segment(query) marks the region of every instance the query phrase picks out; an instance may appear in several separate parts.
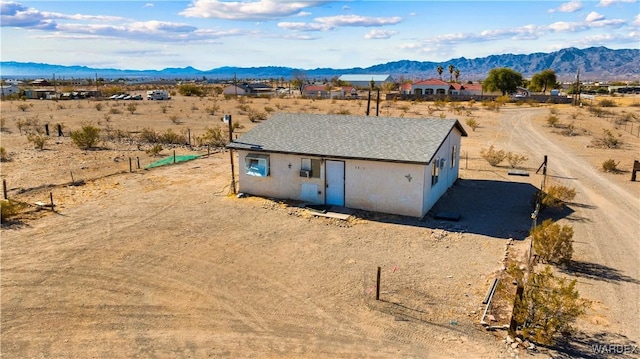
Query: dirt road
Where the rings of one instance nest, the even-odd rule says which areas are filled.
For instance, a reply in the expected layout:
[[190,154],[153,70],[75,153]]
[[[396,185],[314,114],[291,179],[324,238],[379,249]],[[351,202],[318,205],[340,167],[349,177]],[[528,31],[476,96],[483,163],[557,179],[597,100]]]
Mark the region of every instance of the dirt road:
[[[547,127],[541,126],[541,120],[549,110],[519,109],[504,110],[499,121],[501,127],[496,137],[503,138],[504,146],[531,154],[541,160],[545,154],[549,159],[548,175],[550,180],[576,188],[575,202],[569,206],[573,211],[563,222],[574,227],[574,250],[573,263],[563,270],[578,279],[581,295],[594,301],[592,317],[593,332],[605,331],[611,333],[600,340],[610,340],[625,344],[637,343],[640,338],[640,280],[640,186],[623,186],[613,181],[587,161],[579,147],[585,143],[574,143],[566,137],[554,133]],[[611,344],[606,341],[597,344]]]

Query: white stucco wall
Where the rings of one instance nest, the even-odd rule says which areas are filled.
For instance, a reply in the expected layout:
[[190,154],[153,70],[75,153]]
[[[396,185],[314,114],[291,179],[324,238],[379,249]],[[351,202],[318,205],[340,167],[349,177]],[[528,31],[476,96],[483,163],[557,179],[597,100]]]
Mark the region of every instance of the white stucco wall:
[[422,217],[422,194],[424,178],[424,165],[373,161],[349,160],[345,162],[345,207],[418,217]]
[[[321,168],[321,173],[320,178],[308,178],[300,177],[301,161],[302,156],[297,155],[277,154],[269,154],[270,166],[270,172],[268,177],[256,177],[245,174],[245,158],[247,154],[259,152],[242,151],[238,151],[239,191],[250,194],[267,197],[297,200],[320,204],[324,203],[324,168]],[[302,198],[301,194],[303,183],[316,185],[319,192],[315,201],[308,198]],[[315,157],[304,157],[307,158],[317,158]]]

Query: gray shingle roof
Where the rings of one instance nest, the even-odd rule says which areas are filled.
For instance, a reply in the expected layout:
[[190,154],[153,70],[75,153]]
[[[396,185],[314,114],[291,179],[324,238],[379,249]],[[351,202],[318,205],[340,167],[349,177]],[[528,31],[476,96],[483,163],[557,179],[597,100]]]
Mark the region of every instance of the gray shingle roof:
[[429,163],[451,130],[456,126],[466,137],[466,133],[457,120],[451,119],[423,119],[363,116],[278,113],[229,144],[228,148],[248,150],[259,152],[289,153],[339,158],[347,158],[416,163]]

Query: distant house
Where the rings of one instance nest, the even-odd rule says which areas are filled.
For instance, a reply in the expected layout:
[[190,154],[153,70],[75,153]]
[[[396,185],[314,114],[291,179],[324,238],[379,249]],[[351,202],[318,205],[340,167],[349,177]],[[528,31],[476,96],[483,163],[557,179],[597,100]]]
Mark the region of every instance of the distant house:
[[468,95],[479,96],[484,94],[482,84],[478,83],[475,83],[471,84],[463,84],[460,89],[460,94],[463,95]]
[[339,81],[347,83],[355,87],[366,88],[370,88],[371,84],[372,79],[376,87],[380,87],[386,83],[391,83],[395,80],[389,75],[358,74],[346,74],[339,77]]
[[446,95],[450,94],[450,89],[452,88],[452,84],[438,79],[428,79],[412,83],[411,88],[411,93],[414,95]]
[[302,92],[302,96],[306,97],[317,98],[328,98],[330,94],[330,90],[328,85],[307,85],[303,88]]
[[436,202],[458,178],[461,137],[466,136],[466,132],[456,119],[425,119],[332,115],[322,115],[279,113],[230,143],[227,147],[238,151],[239,168],[239,191],[260,196],[291,199],[308,203],[341,206],[372,211],[419,217],[423,217]]
[[349,86],[342,86],[344,87],[340,87],[332,88],[330,92],[330,98],[338,98],[342,99],[347,98],[357,98],[357,91],[355,87]]
[[0,84],[1,94],[2,97],[7,96],[9,96],[20,92],[20,91],[19,87],[13,84],[7,85]]
[[243,84],[231,85],[228,86],[223,89],[223,95],[271,95],[274,91],[273,87],[263,83],[241,83]]
[[46,79],[40,78],[42,79],[37,79],[33,81],[32,81],[28,84],[35,87],[50,86],[52,85],[46,80]]

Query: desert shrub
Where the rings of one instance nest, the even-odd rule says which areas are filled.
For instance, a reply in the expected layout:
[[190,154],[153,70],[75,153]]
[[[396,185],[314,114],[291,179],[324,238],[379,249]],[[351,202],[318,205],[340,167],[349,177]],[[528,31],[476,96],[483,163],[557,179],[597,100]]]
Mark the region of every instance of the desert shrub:
[[186,96],[199,96],[199,97],[203,96],[207,93],[206,92],[205,88],[199,86],[194,84],[183,84],[178,86],[178,91],[181,95]]
[[528,157],[524,155],[510,152],[508,152],[507,155],[507,160],[512,168],[518,168],[520,165],[528,160]]
[[528,276],[522,299],[518,298],[515,303],[514,314],[516,322],[520,324],[522,336],[530,341],[545,345],[551,345],[557,342],[558,335],[569,336],[574,330],[572,325],[585,311],[589,303],[581,299],[576,288],[576,279],[569,281],[564,278],[555,277],[550,267],[546,266],[544,270],[532,273]]
[[103,104],[101,103],[96,103],[95,106],[94,106],[97,111],[101,111],[103,107]]
[[6,223],[7,220],[9,220],[19,214],[23,206],[19,203],[10,199],[5,200],[0,200],[0,218],[2,223]]
[[439,114],[439,118],[444,119],[446,118],[446,114],[442,112]]
[[612,100],[608,99],[602,99],[598,102],[598,106],[603,107],[616,107],[616,103]]
[[279,110],[281,110],[285,108],[285,107],[282,103],[279,103],[275,104],[275,107]]
[[590,113],[599,118],[607,114],[607,112],[601,108],[592,106],[588,106],[587,109]]
[[75,145],[82,149],[89,149],[95,147],[98,143],[100,139],[100,129],[94,126],[90,125],[83,125],[81,129],[71,132],[70,136]]
[[170,115],[169,118],[171,121],[173,123],[177,125],[181,124],[182,122],[178,116],[174,114],[175,115]]
[[111,109],[110,107],[109,113],[112,114],[120,114],[123,112],[120,109],[112,107]]
[[21,103],[17,105],[17,108],[24,112],[26,111],[33,106],[32,104],[22,103]]
[[546,219],[542,223],[531,230],[530,234],[532,238],[534,251],[544,263],[561,263],[571,260],[573,252],[573,227],[565,225],[561,226],[550,219]]
[[147,154],[156,157],[154,156],[159,156],[163,148],[161,144],[154,144],[152,147],[147,150],[146,151]]
[[561,132],[563,135],[568,136],[574,136],[576,133],[576,128],[574,124],[572,123],[570,123],[566,125]]
[[7,150],[4,147],[0,147],[0,162],[9,162],[11,159],[9,155]]
[[228,134],[221,127],[217,126],[215,127],[205,127],[205,132],[200,136],[196,137],[196,143],[200,146],[204,146],[208,145],[216,147],[221,147],[226,145],[228,141]]
[[137,109],[137,105],[134,103],[128,103],[126,107],[127,111],[128,111],[132,114],[134,114]]
[[172,129],[168,129],[163,133],[161,134],[159,138],[159,142],[167,144],[183,144],[187,143],[187,139],[185,135],[174,132]]
[[606,159],[602,164],[602,170],[605,172],[614,173],[619,172],[619,171],[618,167],[619,163],[612,159]]
[[139,139],[144,142],[151,143],[156,143],[160,141],[160,136],[157,132],[150,128],[143,128],[140,133],[139,135]]
[[504,150],[496,150],[492,144],[486,151],[483,147],[483,149],[481,149],[481,157],[487,161],[490,165],[494,167],[496,166],[504,160],[507,156],[507,155]]
[[38,133],[29,133],[27,137],[28,142],[34,145],[35,148],[39,150],[43,150],[49,139],[46,135]]
[[195,112],[196,111],[200,109],[196,106],[198,105],[192,104],[191,109],[190,107],[191,111]]
[[213,104],[205,109],[208,114],[211,115],[215,115],[220,109],[220,105],[216,103]]
[[258,110],[249,109],[248,114],[249,119],[251,122],[255,122],[262,121],[267,119],[267,114],[264,112],[256,111]]
[[477,128],[478,128],[480,124],[479,123],[476,119],[472,118],[468,118],[465,122],[467,126],[469,126],[472,130],[474,133]]
[[553,107],[549,109],[550,113],[550,114],[555,115],[559,114],[558,113],[558,109],[554,107]]
[[619,133],[618,137],[614,136],[612,132],[607,129],[603,129],[603,133],[601,137],[597,137],[592,140],[592,144],[596,147],[614,149],[619,148],[624,142],[620,139],[621,135]]
[[162,113],[166,113],[168,109],[169,106],[165,104],[164,104],[160,106]]
[[345,108],[341,108],[339,109],[334,113],[341,115],[349,115],[351,114],[349,110]]
[[241,115],[242,114],[246,113],[252,110],[248,104],[240,104],[236,106],[240,111]]
[[264,109],[264,110],[266,113],[270,113],[274,112],[274,109],[273,108],[269,106],[265,106]]
[[547,185],[543,191],[539,193],[541,206],[545,207],[558,208],[565,204],[565,203],[574,199],[576,194],[575,189],[563,185],[552,183]]
[[559,124],[559,119],[557,116],[553,115],[549,115],[547,118],[547,124],[551,127],[557,127]]

